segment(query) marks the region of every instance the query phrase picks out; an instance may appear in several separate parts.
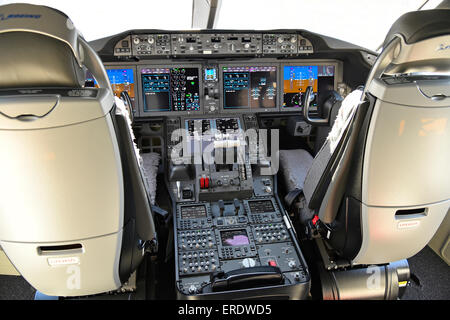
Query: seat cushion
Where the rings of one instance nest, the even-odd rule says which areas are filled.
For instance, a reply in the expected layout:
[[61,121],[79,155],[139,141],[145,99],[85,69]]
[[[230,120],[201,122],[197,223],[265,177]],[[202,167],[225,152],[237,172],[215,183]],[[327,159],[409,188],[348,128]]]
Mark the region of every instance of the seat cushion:
[[286,191],[289,192],[295,189],[303,189],[304,181],[308,171],[311,166],[313,161],[313,157],[306,150],[300,149],[294,149],[292,150],[280,150],[280,166],[285,183]]
[[142,162],[142,166],[144,173],[144,177],[147,191],[152,205],[156,204],[155,203],[157,184],[157,176],[160,159],[160,154],[154,152],[150,153],[141,153]]
[[141,154],[139,149],[134,141],[135,137],[132,128],[131,118],[130,117],[129,112],[125,105],[121,99],[115,96],[116,108],[116,113],[121,115],[125,118],[127,123],[128,131],[131,137],[134,152],[140,168],[141,174],[143,178],[146,191],[150,200],[151,204],[154,205],[155,203],[157,184],[157,176],[160,159],[160,155],[157,153],[143,153]]

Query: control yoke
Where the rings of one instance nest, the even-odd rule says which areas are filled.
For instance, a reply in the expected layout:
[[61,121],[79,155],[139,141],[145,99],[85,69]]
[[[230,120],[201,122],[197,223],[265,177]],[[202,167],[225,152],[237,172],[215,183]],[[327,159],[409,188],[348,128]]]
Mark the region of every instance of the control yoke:
[[132,105],[131,99],[127,91],[123,91],[120,93],[120,97],[122,101],[123,99],[126,108],[127,108],[131,122],[133,123],[134,119],[134,115]]
[[309,109],[312,99],[313,88],[309,85],[306,90],[304,103],[303,110],[303,115],[306,122],[312,125],[317,126],[325,126],[329,125],[329,113],[327,117],[328,118],[311,118],[309,115]]

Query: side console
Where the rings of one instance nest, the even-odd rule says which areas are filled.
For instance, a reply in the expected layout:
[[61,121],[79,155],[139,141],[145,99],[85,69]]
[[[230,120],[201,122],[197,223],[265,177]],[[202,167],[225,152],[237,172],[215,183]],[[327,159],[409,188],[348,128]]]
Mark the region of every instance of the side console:
[[175,226],[177,295],[181,299],[225,299],[261,297],[271,298],[304,299],[309,290],[309,277],[308,270],[298,246],[289,220],[280,209],[275,197],[266,197],[241,200],[202,202],[177,204]]

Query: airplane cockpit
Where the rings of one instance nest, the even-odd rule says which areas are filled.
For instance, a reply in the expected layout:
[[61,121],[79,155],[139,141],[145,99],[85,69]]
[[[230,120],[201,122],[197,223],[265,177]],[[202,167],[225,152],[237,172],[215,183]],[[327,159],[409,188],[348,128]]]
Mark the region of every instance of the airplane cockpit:
[[192,17],[201,27],[182,30],[156,29],[129,29],[89,42],[66,13],[48,6],[19,3],[0,5],[0,274],[21,276],[35,291],[34,299],[239,300],[396,300],[407,296],[416,277],[410,260],[427,248],[442,268],[441,298],[449,299],[450,225],[448,215],[450,208],[450,7],[447,0],[432,8],[405,12],[394,20],[378,51],[304,29],[219,29],[214,27],[223,1],[192,0]]

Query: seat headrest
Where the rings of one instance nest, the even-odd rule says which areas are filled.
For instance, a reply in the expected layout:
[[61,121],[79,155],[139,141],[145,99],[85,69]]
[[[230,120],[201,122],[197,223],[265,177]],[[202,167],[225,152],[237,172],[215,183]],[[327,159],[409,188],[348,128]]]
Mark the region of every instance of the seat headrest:
[[432,10],[416,11],[405,13],[399,18],[398,18],[389,31],[382,47],[384,47],[393,39],[396,34],[399,34],[403,36],[406,43],[409,44],[436,37],[450,34],[450,9],[434,9]]
[[10,33],[0,34],[0,50],[1,54],[0,65],[0,89],[11,88],[72,87],[81,87],[84,80],[84,74],[83,70],[77,63],[69,47],[61,41],[39,34],[24,32],[12,32]]
[[80,45],[80,35],[69,18],[65,14],[49,7],[25,4],[12,4],[10,5],[0,6],[0,50],[1,54],[0,65],[0,88],[61,87],[80,87],[85,79],[82,65],[83,55],[83,50]]

